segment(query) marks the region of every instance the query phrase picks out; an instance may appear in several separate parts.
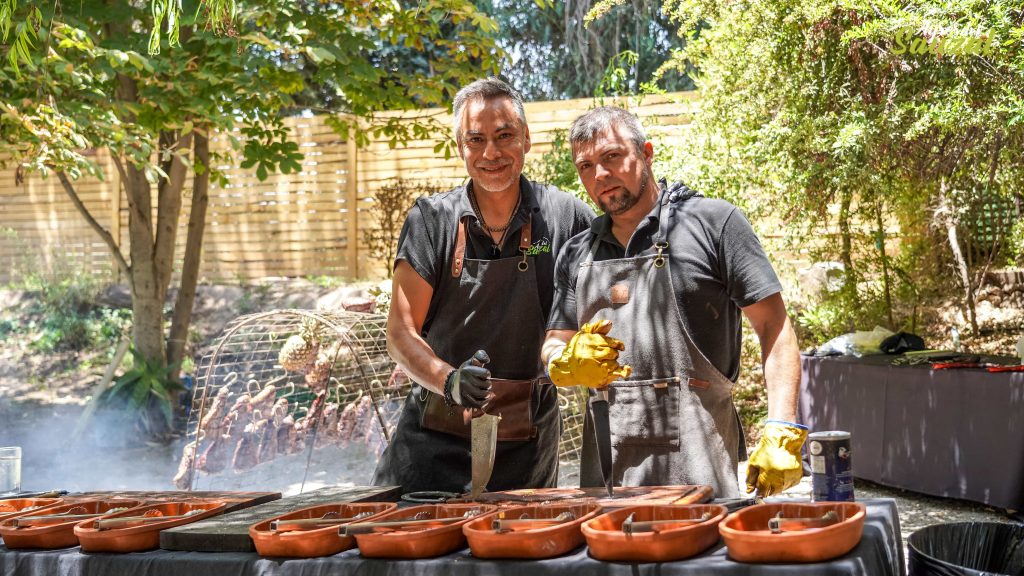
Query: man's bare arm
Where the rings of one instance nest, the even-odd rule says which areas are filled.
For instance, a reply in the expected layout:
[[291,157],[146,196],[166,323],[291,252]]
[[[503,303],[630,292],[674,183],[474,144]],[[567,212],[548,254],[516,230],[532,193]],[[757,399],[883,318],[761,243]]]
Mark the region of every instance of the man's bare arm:
[[550,330],[546,332],[545,340],[542,346],[541,355],[541,361],[546,366],[549,364],[554,354],[562,350],[577,332],[573,330]]
[[401,260],[396,267],[393,282],[392,300],[387,325],[387,350],[394,361],[417,383],[438,394],[443,395],[445,379],[453,367],[439,358],[420,334],[430,303],[433,290],[429,283],[425,280],[405,261]]
[[762,352],[762,360],[768,395],[768,418],[796,423],[799,389],[801,376],[798,343],[781,295],[777,293],[742,309],[759,338]]

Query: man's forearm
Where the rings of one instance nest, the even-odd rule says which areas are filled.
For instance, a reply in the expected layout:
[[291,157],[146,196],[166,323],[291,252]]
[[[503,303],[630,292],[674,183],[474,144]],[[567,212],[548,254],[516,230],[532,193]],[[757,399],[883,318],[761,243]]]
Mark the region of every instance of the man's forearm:
[[764,372],[768,397],[768,418],[792,422],[796,422],[801,373],[799,355],[799,348],[796,336],[787,315],[783,324],[770,349],[763,350]]
[[411,379],[430,390],[443,396],[445,379],[453,367],[436,356],[434,352],[424,339],[418,335],[407,330],[398,329],[393,332],[389,330],[387,347],[389,354],[393,359]]
[[575,333],[575,331],[569,330],[549,330],[546,335],[541,351],[541,360],[545,367],[549,364],[555,354],[560,352],[564,348]]

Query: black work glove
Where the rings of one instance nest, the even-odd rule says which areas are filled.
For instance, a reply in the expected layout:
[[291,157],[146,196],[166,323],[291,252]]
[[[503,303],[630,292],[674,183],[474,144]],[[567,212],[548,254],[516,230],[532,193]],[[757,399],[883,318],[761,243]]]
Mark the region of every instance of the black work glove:
[[490,361],[488,354],[482,350],[478,350],[473,357],[461,364],[459,368],[450,373],[445,383],[445,398],[449,404],[457,404],[467,408],[481,408],[487,399],[490,391],[490,371],[483,366]]

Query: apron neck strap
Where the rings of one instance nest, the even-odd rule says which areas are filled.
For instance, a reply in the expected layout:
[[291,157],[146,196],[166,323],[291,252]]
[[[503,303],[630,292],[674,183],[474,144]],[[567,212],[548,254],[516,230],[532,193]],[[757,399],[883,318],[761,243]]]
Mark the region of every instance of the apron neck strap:
[[463,266],[468,223],[467,222],[468,216],[459,220],[457,227],[456,241],[453,254],[453,260],[451,273],[453,278],[458,278],[461,274]]
[[[453,278],[458,278],[461,274],[463,268],[465,256],[465,250],[469,216],[461,218],[457,226],[456,241],[453,253],[452,266],[451,273]],[[521,230],[520,234],[519,251],[525,254],[531,246],[532,238],[532,213],[528,211],[526,221]]]

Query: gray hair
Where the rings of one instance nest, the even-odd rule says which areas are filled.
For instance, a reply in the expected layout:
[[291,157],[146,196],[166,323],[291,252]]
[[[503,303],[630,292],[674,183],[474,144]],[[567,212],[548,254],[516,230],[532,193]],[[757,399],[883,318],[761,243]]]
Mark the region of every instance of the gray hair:
[[634,145],[638,153],[643,154],[644,145],[647,141],[643,127],[636,116],[622,108],[610,106],[602,106],[589,111],[577,118],[573,123],[569,132],[569,142],[573,149],[582,144],[592,142],[598,134],[612,127],[620,127],[624,129],[629,139]]
[[477,98],[487,100],[504,97],[510,99],[524,127],[526,126],[526,117],[521,94],[506,82],[496,77],[489,77],[475,81],[459,90],[453,101],[453,127],[457,143],[461,141],[461,116],[465,104]]

